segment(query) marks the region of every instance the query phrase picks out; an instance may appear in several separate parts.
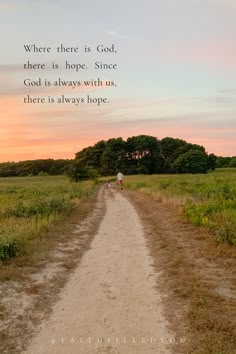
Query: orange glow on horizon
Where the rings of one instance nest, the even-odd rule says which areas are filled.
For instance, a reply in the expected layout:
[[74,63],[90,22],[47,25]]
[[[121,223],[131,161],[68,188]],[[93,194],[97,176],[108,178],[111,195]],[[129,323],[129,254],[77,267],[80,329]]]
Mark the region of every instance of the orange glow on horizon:
[[[30,107],[19,100],[19,95],[1,96],[1,116],[0,143],[0,162],[47,158],[66,158],[73,159],[76,152],[99,141],[122,136],[124,140],[131,136],[144,134],[156,136],[159,140],[167,136],[184,139],[189,142],[203,145],[209,153],[213,153],[220,156],[236,156],[236,148],[235,139],[232,138],[235,128],[211,126],[210,121],[208,126],[203,126],[193,121],[184,121],[180,124],[177,118],[170,122],[168,121],[155,119],[139,120],[132,120],[129,116],[129,107],[136,107],[136,103],[132,102],[128,103],[126,101],[115,104],[101,110],[94,107],[88,108],[76,109],[72,106],[62,106],[58,109],[49,105],[44,106],[45,111],[34,112],[35,107],[33,104]],[[138,102],[137,107],[142,107],[142,103]]]
[[[28,146],[8,147],[5,149],[1,149],[0,156],[0,162],[17,161],[52,158],[55,159],[72,159],[75,157],[75,153],[79,151],[88,146],[93,145],[97,142],[101,140],[108,140],[109,138],[120,137],[121,134],[116,135],[114,134],[109,135],[108,131],[105,136],[99,136],[91,138],[81,141],[64,141],[59,144],[55,142],[51,141],[45,144],[41,143],[34,143]],[[192,143],[203,145],[208,153],[213,153],[219,156],[234,156],[231,151],[229,147],[235,145],[235,141],[233,140],[222,141],[222,140],[217,141],[209,139],[199,139],[183,136],[173,135],[167,133],[157,138],[161,139],[167,136],[172,136],[176,138],[180,138]],[[142,131],[137,131],[128,135],[133,136],[143,134],[151,135],[155,136],[154,132]],[[129,136],[123,136],[124,140]]]

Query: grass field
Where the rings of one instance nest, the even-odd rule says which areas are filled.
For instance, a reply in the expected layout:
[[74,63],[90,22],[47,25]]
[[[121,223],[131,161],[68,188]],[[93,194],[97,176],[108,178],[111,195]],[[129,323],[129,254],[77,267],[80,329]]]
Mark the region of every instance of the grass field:
[[[73,183],[63,176],[42,176],[39,177],[0,178],[0,260],[15,256],[19,253],[25,253],[29,252],[34,243],[39,240],[44,230],[54,223],[66,217],[80,199],[85,198],[93,191],[95,186],[93,182]],[[184,212],[186,216],[193,224],[206,227],[216,235],[217,240],[236,244],[236,169],[220,169],[212,173],[201,175],[155,175],[149,176],[145,175],[129,176],[125,177],[125,187],[140,191],[154,198],[167,199],[184,206]]]
[[[151,254],[158,274],[162,269],[161,287],[166,291],[166,308],[170,315],[170,321],[177,321],[177,326],[186,331],[190,346],[189,353],[230,354],[234,352],[235,344],[235,273],[235,248],[229,244],[236,244],[236,169],[222,169],[205,175],[151,175],[125,176],[124,187],[140,193],[126,193],[139,209],[142,220],[150,227],[147,231]],[[80,183],[73,183],[62,176],[0,178],[0,259],[5,260],[1,262],[0,281],[10,287],[8,281],[21,284],[21,294],[25,294],[24,284],[27,284],[27,291],[35,295],[38,291],[42,300],[41,307],[45,308],[50,301],[45,296],[45,288],[35,286],[31,276],[36,271],[51,263],[54,256],[51,251],[61,245],[65,245],[75,236],[72,231],[82,218],[93,209],[96,200],[95,183],[91,181]],[[82,257],[83,251],[70,250],[65,253],[63,267],[69,271],[63,279]],[[179,209],[184,210],[185,216],[194,224],[207,228],[216,235],[217,240],[226,242],[215,243],[208,233],[196,228],[179,216]],[[8,312],[0,308],[0,318],[8,318]],[[90,241],[98,228],[97,223],[90,235]],[[58,289],[64,285],[58,276]],[[5,334],[0,341],[7,341]],[[19,254],[18,258],[6,260]],[[102,183],[109,178],[101,178]],[[83,246],[85,250],[89,243]],[[87,203],[87,210],[83,211]],[[56,289],[55,282],[52,289]],[[50,288],[48,294],[53,293]]]
[[231,168],[229,169],[219,169],[212,173],[200,175],[155,175],[149,176],[145,175],[129,176],[125,177],[125,186],[130,189],[140,191],[154,198],[158,198],[161,200],[168,199],[184,206],[184,212],[187,218],[195,225],[207,227],[216,237],[217,241],[227,241],[228,243],[236,245],[236,169]]
[[70,213],[79,200],[87,198],[95,188],[94,182],[73,183],[63,176],[43,176],[41,177],[32,177],[0,178],[0,259],[4,259],[29,252],[36,245],[44,231],[53,224],[63,219]]

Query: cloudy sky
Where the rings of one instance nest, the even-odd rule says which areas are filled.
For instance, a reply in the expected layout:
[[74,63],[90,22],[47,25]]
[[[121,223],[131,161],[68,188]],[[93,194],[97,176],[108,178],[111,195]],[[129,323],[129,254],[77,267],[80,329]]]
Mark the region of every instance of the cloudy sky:
[[[13,161],[42,158],[73,158],[75,153],[84,147],[103,139],[122,136],[124,138],[140,134],[148,134],[161,138],[168,136],[180,138],[205,146],[208,152],[226,156],[236,155],[236,0],[123,0],[117,1],[97,0],[40,0],[0,0],[0,21],[1,45],[0,68],[0,161]],[[87,79],[115,80],[117,86],[111,88],[101,87],[87,88],[82,85],[78,88],[38,87],[26,87],[23,82],[26,77],[36,81],[40,77],[54,82],[59,78],[80,81]],[[28,94],[32,97],[54,97],[56,101],[63,93],[67,97],[108,97],[109,103],[98,107],[94,104],[25,104],[24,99]],[[26,53],[24,46],[30,44],[53,47],[51,53]],[[96,61],[107,63],[117,63],[117,69],[100,71],[93,69]],[[64,67],[66,60],[71,63],[86,63],[88,69],[83,71],[67,70]],[[79,53],[70,54],[56,53],[56,47],[62,45],[69,47],[79,47]],[[27,60],[31,63],[45,63],[46,70],[36,71],[23,69]],[[99,44],[110,47],[113,43],[118,53],[98,53],[95,48]],[[82,52],[85,44],[93,50],[86,54]],[[50,67],[52,62],[59,64],[59,70],[54,70]]]

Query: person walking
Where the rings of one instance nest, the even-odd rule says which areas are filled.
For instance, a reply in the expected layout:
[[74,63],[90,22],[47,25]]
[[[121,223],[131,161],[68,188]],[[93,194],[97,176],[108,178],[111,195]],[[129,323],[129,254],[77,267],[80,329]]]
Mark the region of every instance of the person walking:
[[123,183],[124,175],[120,172],[118,172],[117,175],[117,182],[121,190],[123,189]]

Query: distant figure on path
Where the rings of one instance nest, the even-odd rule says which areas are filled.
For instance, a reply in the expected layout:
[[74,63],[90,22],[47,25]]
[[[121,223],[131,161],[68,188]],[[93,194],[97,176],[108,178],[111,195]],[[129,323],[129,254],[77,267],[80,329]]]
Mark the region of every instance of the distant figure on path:
[[111,184],[112,186],[111,181],[107,181],[107,184],[106,184],[108,188],[111,188]]
[[120,189],[123,189],[123,181],[124,175],[120,172],[118,172],[117,176],[117,180],[118,184],[120,187]]

